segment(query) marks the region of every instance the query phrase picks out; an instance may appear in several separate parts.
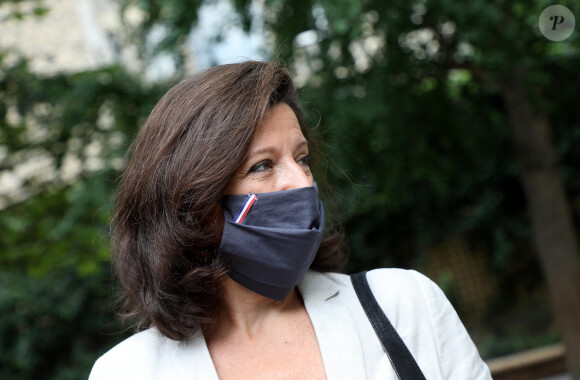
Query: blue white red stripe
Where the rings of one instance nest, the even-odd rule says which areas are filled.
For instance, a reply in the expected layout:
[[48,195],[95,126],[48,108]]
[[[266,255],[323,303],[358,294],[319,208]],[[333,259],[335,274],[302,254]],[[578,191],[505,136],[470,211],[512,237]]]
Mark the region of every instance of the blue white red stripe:
[[258,198],[255,194],[251,193],[250,193],[246,199],[243,206],[242,207],[235,218],[234,219],[234,223],[242,223],[249,211],[252,206]]

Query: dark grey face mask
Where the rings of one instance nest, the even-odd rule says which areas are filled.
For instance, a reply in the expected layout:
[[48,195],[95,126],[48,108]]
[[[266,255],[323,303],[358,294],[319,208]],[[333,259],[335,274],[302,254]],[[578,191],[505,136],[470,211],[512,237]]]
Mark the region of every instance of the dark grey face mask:
[[221,202],[225,220],[220,252],[229,270],[229,277],[245,287],[263,296],[279,301],[283,300],[302,279],[315,258],[321,241],[324,224],[324,214],[322,204],[319,200],[316,185],[309,187],[252,195],[236,195],[224,197]]

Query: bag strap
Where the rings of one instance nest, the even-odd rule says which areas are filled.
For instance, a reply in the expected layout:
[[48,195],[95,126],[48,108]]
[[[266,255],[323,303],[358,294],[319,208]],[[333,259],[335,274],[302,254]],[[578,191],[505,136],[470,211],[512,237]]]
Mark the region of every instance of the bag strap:
[[424,375],[406,346],[377,302],[370,288],[365,271],[359,273],[351,275],[351,280],[356,293],[361,304],[390,361],[399,380],[416,380],[425,379]]

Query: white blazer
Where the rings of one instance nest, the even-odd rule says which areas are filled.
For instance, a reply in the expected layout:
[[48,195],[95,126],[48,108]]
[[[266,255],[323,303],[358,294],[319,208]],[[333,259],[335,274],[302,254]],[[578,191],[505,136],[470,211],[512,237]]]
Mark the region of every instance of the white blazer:
[[[395,269],[381,269],[368,272],[368,280],[375,297],[417,362],[427,380],[438,379],[477,380],[492,379],[488,369],[454,310],[440,289],[426,277],[414,271]],[[394,371],[360,304],[347,275],[309,271],[298,287],[315,331],[328,379],[397,379]],[[171,340],[163,336],[154,327],[130,337],[113,348],[96,361],[88,380],[165,380],[219,379],[216,372],[203,335],[199,334],[190,340],[181,342]]]

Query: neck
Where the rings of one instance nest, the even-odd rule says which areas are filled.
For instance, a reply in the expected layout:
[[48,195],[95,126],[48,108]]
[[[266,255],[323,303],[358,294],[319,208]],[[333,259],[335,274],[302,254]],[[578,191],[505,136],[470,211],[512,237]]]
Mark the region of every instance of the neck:
[[303,302],[297,290],[293,289],[289,295],[282,301],[276,301],[260,295],[248,289],[226,276],[223,286],[224,307],[223,311],[216,319],[215,329],[211,336],[216,337],[224,336],[236,332],[244,335],[249,338],[258,335],[262,329],[272,318],[276,318],[282,314],[297,310],[303,307]]

